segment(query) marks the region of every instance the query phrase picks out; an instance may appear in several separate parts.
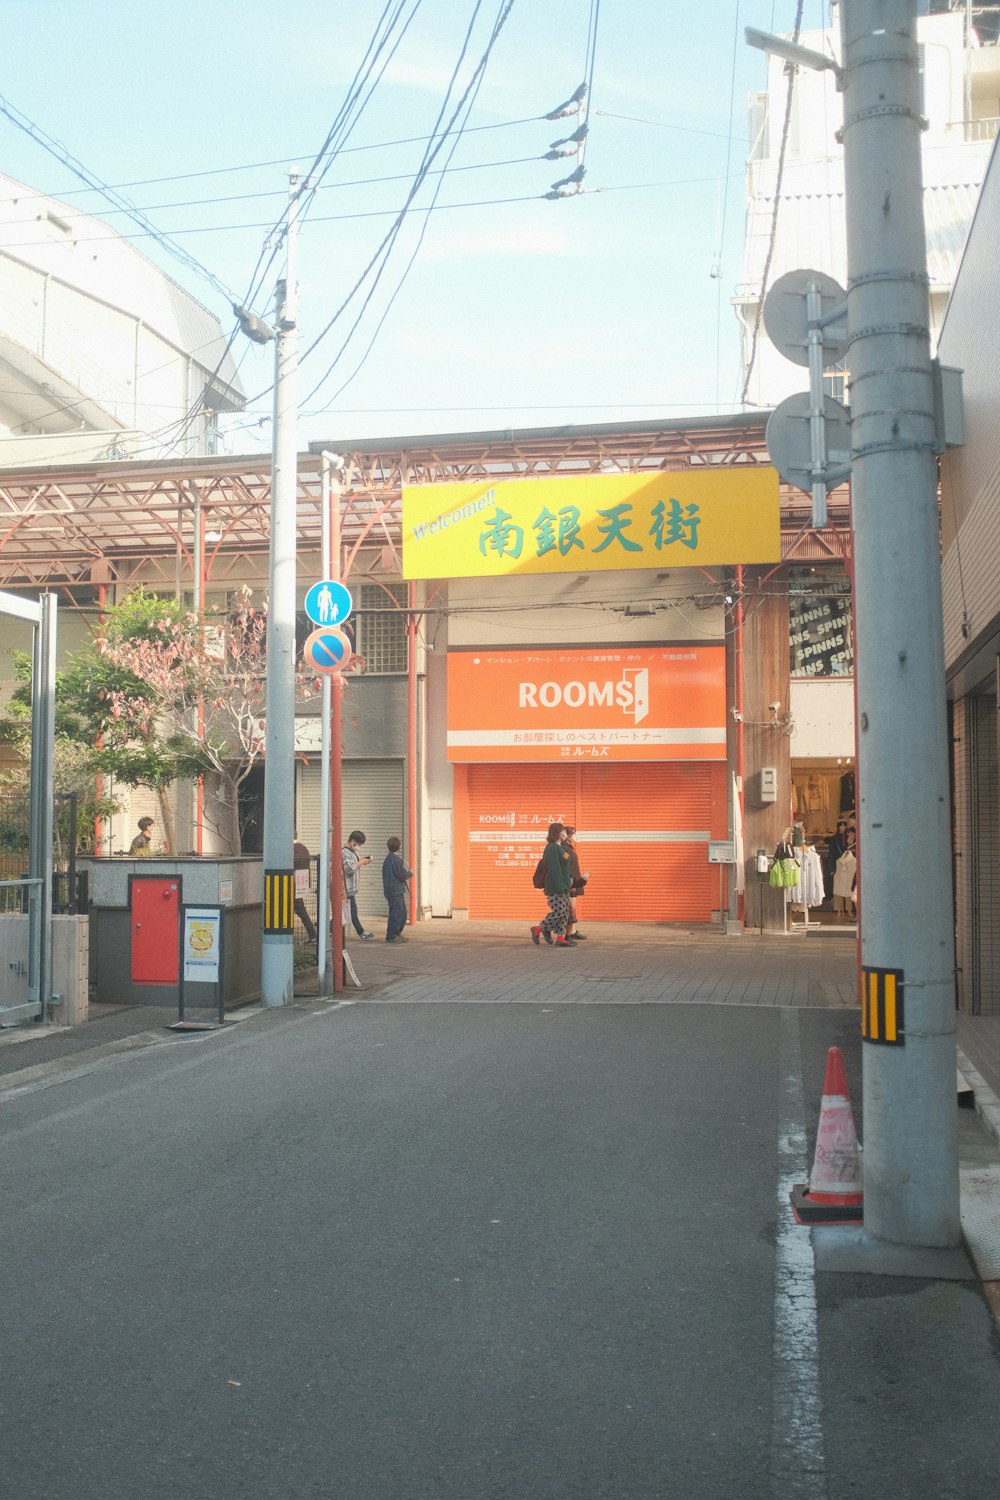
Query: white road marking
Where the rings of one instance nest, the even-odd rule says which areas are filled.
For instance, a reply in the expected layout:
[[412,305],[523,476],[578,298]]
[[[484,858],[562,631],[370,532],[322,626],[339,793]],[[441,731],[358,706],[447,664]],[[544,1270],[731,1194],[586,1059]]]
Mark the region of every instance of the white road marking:
[[771,1457],[771,1489],[775,1500],[792,1500],[801,1495],[816,1500],[827,1493],[820,1393],[814,1256],[808,1228],[796,1224],[788,1202],[792,1187],[808,1179],[807,1145],[804,1127],[798,1016],[793,1009],[782,1009],[780,1016],[780,1070],[782,1093],[779,1122],[773,1366]]

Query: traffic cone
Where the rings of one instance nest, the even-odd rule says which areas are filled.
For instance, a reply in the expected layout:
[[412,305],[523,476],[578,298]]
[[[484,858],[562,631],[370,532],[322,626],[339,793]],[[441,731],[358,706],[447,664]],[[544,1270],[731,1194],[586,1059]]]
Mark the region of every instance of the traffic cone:
[[847,1085],[843,1057],[839,1047],[831,1047],[828,1052],[824,1086],[813,1168],[809,1183],[793,1187],[790,1197],[793,1212],[799,1223],[862,1223],[863,1203],[861,1160]]

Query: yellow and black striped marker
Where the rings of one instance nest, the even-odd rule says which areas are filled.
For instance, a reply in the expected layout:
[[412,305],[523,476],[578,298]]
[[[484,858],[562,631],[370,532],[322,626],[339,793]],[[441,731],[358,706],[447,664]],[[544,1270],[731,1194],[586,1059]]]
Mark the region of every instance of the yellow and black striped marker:
[[264,871],[264,893],[263,932],[268,933],[292,934],[294,925],[294,903],[295,899],[294,870]]
[[861,1027],[863,1040],[872,1043],[901,1046],[905,1044],[904,1015],[904,970],[862,966]]

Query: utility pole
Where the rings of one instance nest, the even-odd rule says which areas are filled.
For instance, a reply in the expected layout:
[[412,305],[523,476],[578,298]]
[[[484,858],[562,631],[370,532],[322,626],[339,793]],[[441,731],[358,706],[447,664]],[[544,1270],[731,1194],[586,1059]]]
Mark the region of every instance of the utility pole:
[[296,220],[298,204],[298,175],[294,167],[290,173],[285,278],[277,285],[273,443],[266,684],[265,779],[263,831],[264,899],[261,969],[261,999],[266,1007],[291,1003],[293,993],[294,870],[293,866],[294,798],[295,653],[297,486],[297,379],[298,365]]
[[930,351],[926,243],[923,219],[916,0],[841,0],[848,270],[848,311],[855,586],[863,1060],[865,1236],[909,1246],[954,1247],[960,1238],[955,1076],[956,1068],[951,844],[936,463],[937,437]]

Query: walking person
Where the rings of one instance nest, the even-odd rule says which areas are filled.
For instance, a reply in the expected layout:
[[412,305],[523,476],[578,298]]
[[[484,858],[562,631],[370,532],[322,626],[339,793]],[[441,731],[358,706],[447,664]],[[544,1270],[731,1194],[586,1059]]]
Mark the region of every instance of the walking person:
[[543,934],[546,942],[565,949],[573,947],[565,935],[569,919],[572,874],[570,853],[565,846],[566,828],[562,823],[556,822],[550,825],[542,858],[544,871],[544,890],[549,906],[549,912],[542,922],[530,928],[531,940],[537,947]]
[[293,864],[295,887],[294,910],[304,926],[309,944],[317,944],[317,930],[304,899],[303,890],[311,887],[311,866],[312,858],[307,846],[295,836],[293,843]]
[[342,862],[344,889],[344,895],[349,905],[351,921],[355,931],[361,940],[371,940],[374,935],[364,929],[358,914],[357,897],[359,886],[359,866],[371,864],[371,857],[366,855],[358,855],[357,850],[366,843],[366,834],[360,830],[353,830],[342,850]]
[[402,934],[407,921],[407,905],[408,881],[414,873],[406,867],[400,855],[401,838],[394,836],[387,841],[388,853],[382,867],[384,893],[389,907],[387,925],[386,942],[407,942]]
[[565,847],[570,853],[572,883],[569,896],[570,915],[566,930],[566,938],[571,941],[586,940],[586,936],[577,930],[577,901],[584,891],[589,876],[581,871],[578,853],[575,844],[576,828],[567,824],[565,831]]

